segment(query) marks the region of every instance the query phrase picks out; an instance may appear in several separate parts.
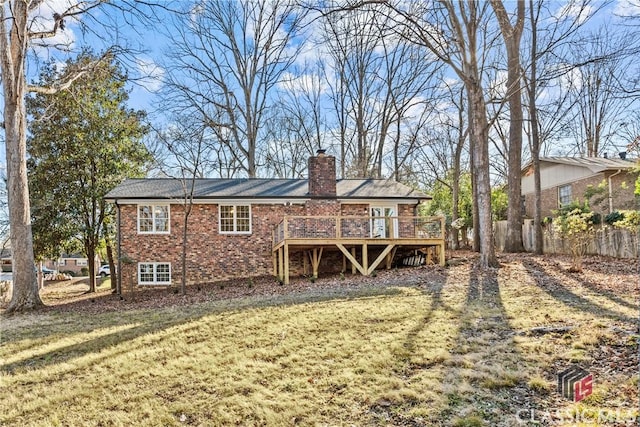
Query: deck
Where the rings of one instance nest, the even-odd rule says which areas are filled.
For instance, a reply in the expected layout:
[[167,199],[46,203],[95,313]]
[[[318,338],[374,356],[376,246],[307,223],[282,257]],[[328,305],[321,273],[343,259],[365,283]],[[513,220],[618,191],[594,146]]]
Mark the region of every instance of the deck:
[[[350,263],[352,272],[357,272],[368,277],[384,260],[388,270],[398,248],[424,249],[427,254],[436,256],[441,266],[445,263],[445,217],[384,217],[362,216],[286,216],[273,230],[273,273],[286,284],[289,284],[290,253],[294,251],[306,252],[303,258],[305,273],[309,263],[314,277],[318,277],[318,268],[324,249],[337,249],[343,254],[343,271],[347,271],[347,263]],[[382,251],[370,262],[369,251]]]

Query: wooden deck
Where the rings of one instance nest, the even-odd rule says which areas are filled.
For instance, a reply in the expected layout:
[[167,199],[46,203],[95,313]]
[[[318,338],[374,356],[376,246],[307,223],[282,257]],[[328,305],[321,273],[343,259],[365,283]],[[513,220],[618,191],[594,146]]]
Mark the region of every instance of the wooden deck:
[[[273,234],[273,274],[286,284],[289,284],[290,252],[306,252],[303,256],[305,271],[309,262],[313,276],[317,277],[319,264],[325,249],[332,250],[337,249],[343,254],[343,271],[347,271],[347,263],[350,263],[352,273],[359,272],[367,277],[384,261],[387,269],[391,268],[391,264],[398,248],[413,249],[423,249],[430,256],[433,252],[442,266],[445,262],[445,217],[387,217],[357,216],[287,216],[275,228]],[[375,259],[369,260],[369,252],[380,252]]]

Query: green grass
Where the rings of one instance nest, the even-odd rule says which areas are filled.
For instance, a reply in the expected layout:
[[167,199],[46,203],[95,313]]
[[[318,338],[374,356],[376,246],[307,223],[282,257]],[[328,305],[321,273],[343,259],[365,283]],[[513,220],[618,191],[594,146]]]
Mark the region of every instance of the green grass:
[[[637,315],[630,298],[626,304],[607,299],[577,285],[559,294],[543,290],[521,265],[513,265],[487,275],[477,275],[467,265],[448,268],[446,278],[416,287],[384,286],[351,289],[325,296],[313,292],[266,298],[247,298],[160,309],[93,314],[52,312],[3,318],[0,354],[3,395],[0,425],[16,426],[169,425],[415,425],[474,426],[514,425],[517,410],[529,404],[543,409],[568,408],[574,405],[555,396],[555,372],[580,354],[580,360],[589,360],[596,348],[618,340],[608,327],[589,327],[594,324],[629,326],[629,320]],[[635,399],[637,409],[637,380],[622,376],[597,379],[593,398],[582,404],[591,409]],[[536,336],[525,333],[532,327],[560,322],[576,326],[570,333]],[[526,280],[512,280],[514,272],[523,273]]]

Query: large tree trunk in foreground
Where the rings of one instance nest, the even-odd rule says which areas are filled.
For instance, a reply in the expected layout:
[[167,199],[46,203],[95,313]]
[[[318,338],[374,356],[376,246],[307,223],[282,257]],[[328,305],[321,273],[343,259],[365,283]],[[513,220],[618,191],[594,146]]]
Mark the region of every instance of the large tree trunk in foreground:
[[4,126],[5,132],[10,231],[13,269],[13,288],[12,297],[8,308],[9,312],[33,309],[44,305],[40,300],[34,260],[26,160],[26,120],[25,97],[26,90],[25,67],[25,60],[27,48],[27,20],[28,12],[26,2],[18,1],[12,4],[13,21],[6,18],[4,3],[0,8],[0,63],[4,96]]
[[522,86],[520,56],[520,41],[524,26],[525,10],[524,0],[517,0],[517,19],[515,25],[511,24],[502,0],[490,0],[498,20],[506,49],[508,63],[507,90],[506,95],[509,106],[509,138],[508,161],[508,192],[507,229],[504,252],[524,252],[522,234],[521,169],[522,165],[523,115],[522,102]]
[[496,257],[491,210],[491,191],[489,171],[488,132],[486,109],[482,92],[476,85],[466,84],[469,97],[470,108],[472,112],[471,116],[473,121],[470,134],[472,142],[474,179],[476,183],[475,205],[477,205],[477,218],[480,243],[480,264],[481,268],[494,267],[499,265]]

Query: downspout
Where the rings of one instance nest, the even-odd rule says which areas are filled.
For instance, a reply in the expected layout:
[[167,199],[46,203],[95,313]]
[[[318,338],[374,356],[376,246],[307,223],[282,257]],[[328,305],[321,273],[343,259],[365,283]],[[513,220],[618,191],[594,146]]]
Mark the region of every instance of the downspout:
[[608,187],[609,207],[609,213],[613,213],[613,203],[612,182],[612,178],[620,173],[624,170],[620,169],[617,172],[609,176],[608,181]]
[[117,293],[121,298],[122,294],[122,271],[121,264],[122,260],[121,245],[121,209],[116,198],[115,203],[117,210],[117,252],[118,256],[117,261],[117,290],[116,288]]

